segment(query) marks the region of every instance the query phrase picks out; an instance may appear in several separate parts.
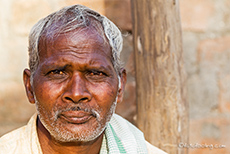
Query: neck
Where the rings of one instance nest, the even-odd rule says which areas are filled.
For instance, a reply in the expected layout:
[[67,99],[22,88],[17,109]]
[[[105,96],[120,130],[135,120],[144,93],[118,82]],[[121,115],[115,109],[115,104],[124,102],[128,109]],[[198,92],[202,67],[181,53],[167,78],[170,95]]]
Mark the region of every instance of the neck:
[[64,143],[56,141],[50,134],[43,125],[38,118],[37,123],[37,127],[38,137],[41,147],[43,154],[67,154],[65,153],[72,154],[77,154],[75,153],[82,154],[98,154],[100,151],[101,146],[103,137],[103,133],[97,138],[95,140],[87,142],[68,142]]

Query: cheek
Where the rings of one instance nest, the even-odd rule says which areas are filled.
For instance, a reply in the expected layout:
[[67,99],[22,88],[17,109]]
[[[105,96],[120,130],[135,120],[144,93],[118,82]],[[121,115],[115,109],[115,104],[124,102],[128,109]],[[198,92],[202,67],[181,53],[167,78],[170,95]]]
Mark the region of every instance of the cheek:
[[48,82],[37,82],[39,83],[34,83],[34,89],[35,95],[38,101],[41,103],[45,106],[52,106],[53,103],[60,97],[62,92],[63,86],[57,84],[53,84]]
[[101,85],[93,86],[95,87],[91,89],[93,90],[92,92],[93,96],[96,100],[96,101],[101,108],[106,108],[104,109],[110,108],[110,107],[112,104],[116,99],[117,94],[117,90],[116,85],[104,84],[99,84]]

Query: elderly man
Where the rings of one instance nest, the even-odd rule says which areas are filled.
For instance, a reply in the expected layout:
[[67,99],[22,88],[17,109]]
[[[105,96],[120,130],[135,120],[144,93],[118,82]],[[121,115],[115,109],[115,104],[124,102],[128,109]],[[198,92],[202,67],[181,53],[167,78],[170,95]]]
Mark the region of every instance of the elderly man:
[[126,72],[122,67],[119,59],[122,48],[122,37],[121,33],[115,25],[105,17],[86,7],[79,5],[74,5],[62,9],[40,20],[32,29],[29,38],[29,65],[30,69],[25,69],[23,76],[25,88],[29,102],[36,105],[37,113],[32,117],[27,125],[3,136],[0,140],[0,148],[1,154],[85,154],[112,153],[110,154],[128,153],[132,154],[139,153],[151,153],[162,154],[164,152],[146,142],[141,131],[119,116],[114,113],[117,103],[121,103],[126,80]]

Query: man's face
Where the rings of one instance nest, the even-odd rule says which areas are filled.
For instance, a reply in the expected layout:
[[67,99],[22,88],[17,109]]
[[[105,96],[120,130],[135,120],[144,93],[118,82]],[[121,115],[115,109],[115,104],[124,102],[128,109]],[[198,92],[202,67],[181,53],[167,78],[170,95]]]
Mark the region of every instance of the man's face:
[[59,35],[55,40],[47,40],[39,44],[40,52],[40,58],[39,65],[34,75],[32,89],[39,117],[44,127],[48,130],[52,137],[61,142],[88,141],[95,139],[103,132],[107,122],[109,121],[115,109],[118,92],[118,78],[113,66],[111,59],[111,49],[108,43],[104,41],[101,35],[94,30],[81,29],[79,32],[71,32]]

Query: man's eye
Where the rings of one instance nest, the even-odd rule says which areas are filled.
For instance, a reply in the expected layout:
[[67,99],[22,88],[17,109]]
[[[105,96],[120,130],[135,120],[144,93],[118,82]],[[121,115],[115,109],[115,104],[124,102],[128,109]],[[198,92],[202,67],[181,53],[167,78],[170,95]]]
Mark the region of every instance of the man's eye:
[[53,70],[49,73],[51,74],[62,75],[65,73],[63,71],[59,70]]
[[51,74],[60,74],[60,75],[64,74],[64,72],[59,70],[58,70],[51,71]]
[[91,72],[90,70],[87,74],[91,77],[95,78],[96,76],[96,78],[101,77],[105,77],[108,75],[102,71],[92,70]]
[[99,72],[95,71],[96,72],[90,72],[89,75],[92,76],[103,76],[104,75],[103,72]]

